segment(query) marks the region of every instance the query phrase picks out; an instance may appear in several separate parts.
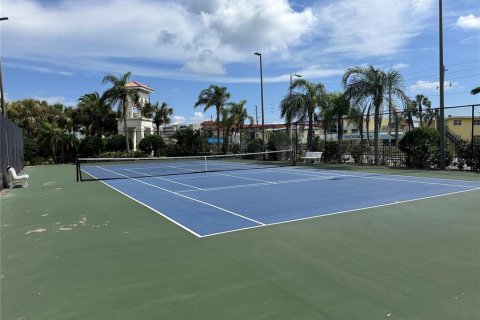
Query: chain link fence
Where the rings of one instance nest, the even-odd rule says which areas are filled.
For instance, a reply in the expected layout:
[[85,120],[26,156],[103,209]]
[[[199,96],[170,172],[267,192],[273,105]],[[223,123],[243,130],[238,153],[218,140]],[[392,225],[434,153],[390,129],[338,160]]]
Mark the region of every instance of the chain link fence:
[[15,168],[16,172],[20,172],[24,166],[24,156],[23,133],[22,129],[17,126],[1,114],[0,115],[0,173],[2,182],[0,185],[0,190],[7,187],[7,183],[6,179],[7,175],[7,168],[10,166]]

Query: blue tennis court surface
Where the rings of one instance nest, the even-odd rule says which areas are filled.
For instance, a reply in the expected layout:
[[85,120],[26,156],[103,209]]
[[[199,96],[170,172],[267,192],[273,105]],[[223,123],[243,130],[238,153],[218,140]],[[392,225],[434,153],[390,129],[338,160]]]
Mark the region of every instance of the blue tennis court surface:
[[[237,171],[211,172],[157,177],[143,176],[132,178],[125,173],[131,169],[119,166],[104,168],[98,165],[81,169],[92,176],[100,178],[103,171],[109,171],[109,175],[115,173],[120,179],[102,181],[107,185],[156,212],[186,230],[199,237],[210,236],[235,231],[346,212],[472,190],[480,188],[480,181],[464,181],[415,177],[313,169],[293,167],[284,167]],[[142,172],[142,168],[137,166],[135,173]]]

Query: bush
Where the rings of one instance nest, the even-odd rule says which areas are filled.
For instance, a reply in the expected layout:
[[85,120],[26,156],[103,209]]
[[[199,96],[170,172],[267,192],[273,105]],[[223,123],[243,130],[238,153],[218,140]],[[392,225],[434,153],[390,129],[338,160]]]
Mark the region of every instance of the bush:
[[[105,150],[108,151],[124,151],[127,149],[126,146],[126,140],[124,135],[116,134],[117,135],[113,135],[107,139],[105,146]],[[129,140],[129,145],[132,149],[133,144],[130,138]]]
[[24,156],[25,164],[28,165],[34,165],[39,164],[42,160],[42,158],[39,153],[40,152],[40,148],[36,141],[26,136],[24,138]]
[[131,152],[123,151],[108,151],[110,152],[105,152],[101,154],[100,158],[139,158],[146,157],[147,155],[141,151],[129,151]]
[[[400,140],[399,145],[400,150],[406,154],[406,166],[413,168],[433,168],[438,167],[440,162],[439,155],[439,134],[437,130],[430,128],[417,128],[406,133],[404,137]],[[446,150],[446,165],[448,166],[452,160],[452,154]]]
[[247,145],[247,152],[249,153],[253,153],[262,152],[263,150],[263,140],[259,138],[255,138],[255,139],[250,141]]
[[352,146],[350,151],[355,164],[359,164],[362,163],[362,157],[366,152],[367,149],[364,141],[362,141],[358,144],[356,144]]
[[150,155],[153,153],[153,155],[157,157],[160,156],[162,149],[165,149],[166,145],[163,139],[158,135],[148,135],[140,141],[138,146],[140,150],[144,152],[145,154]]
[[338,158],[338,142],[336,141],[326,141],[324,145],[325,145],[324,152],[322,156],[323,158],[324,156],[324,161],[326,162],[334,160],[335,162]]
[[459,169],[463,169],[464,165],[466,165],[471,168],[471,170],[476,172],[480,171],[480,139],[477,139],[472,142],[463,141],[461,145],[457,149],[457,154],[459,159],[458,165]]
[[292,142],[289,134],[285,133],[287,132],[277,131],[279,132],[272,132],[268,138],[267,149],[272,151],[287,150],[291,149],[292,147]]
[[79,148],[79,155],[82,157],[87,157],[98,156],[103,152],[105,143],[103,139],[99,137],[89,137],[82,140],[81,140]]

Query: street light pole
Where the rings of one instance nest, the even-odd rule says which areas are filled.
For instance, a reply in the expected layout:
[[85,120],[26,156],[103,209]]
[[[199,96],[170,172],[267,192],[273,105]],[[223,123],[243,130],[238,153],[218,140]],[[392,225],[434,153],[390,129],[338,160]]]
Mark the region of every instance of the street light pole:
[[[3,81],[1,64],[1,60],[0,62],[0,101],[1,99],[0,104],[2,110],[2,114],[5,115],[5,102],[4,98]],[[3,21],[8,20],[8,17],[0,17],[0,21]]]
[[298,77],[302,77],[302,76],[296,73],[292,73],[294,74],[290,74],[290,84],[289,91],[290,95],[292,91],[291,85],[292,87],[292,78],[293,76]]
[[439,125],[440,137],[440,167],[443,171],[446,166],[446,162],[445,127],[444,104],[444,77],[445,67],[443,63],[443,25],[442,0],[439,0],[439,65],[440,71],[439,78],[440,110],[440,121]]
[[260,74],[261,94],[261,106],[262,126],[262,151],[265,151],[265,136],[264,117],[264,107],[263,88],[263,81],[262,62],[262,57],[261,53],[255,52],[254,54],[258,56],[259,56],[260,64]]

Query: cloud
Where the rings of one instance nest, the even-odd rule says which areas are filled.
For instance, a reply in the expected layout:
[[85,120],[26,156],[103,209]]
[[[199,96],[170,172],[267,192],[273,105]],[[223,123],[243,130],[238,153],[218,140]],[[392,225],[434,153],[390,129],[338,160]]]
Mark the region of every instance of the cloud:
[[222,75],[226,73],[224,68],[222,64],[216,59],[215,59],[211,50],[203,50],[197,59],[188,62],[183,66],[183,70],[192,71],[193,73],[209,75]]
[[[224,64],[250,61],[253,49],[269,53],[272,60],[285,55],[289,47],[298,43],[307,34],[311,32],[315,18],[310,8],[294,12],[287,0],[245,0],[241,1],[215,0],[166,1],[140,0],[68,1],[43,2],[32,0],[2,0],[2,8],[15,23],[2,24],[2,40],[10,45],[2,47],[4,57],[35,61],[53,61],[72,66],[73,60],[75,68],[90,68],[105,72],[105,65],[110,63],[117,67],[106,71],[124,70],[125,60],[134,57],[138,61],[152,61],[174,65],[191,74],[210,74],[220,75],[225,73]],[[142,67],[142,63],[137,62],[134,67]]]
[[205,116],[203,112],[194,112],[194,114],[193,116],[189,118],[189,122],[192,123],[200,123],[204,121],[205,120]]
[[326,52],[337,53],[351,57],[389,56],[401,50],[410,40],[416,36],[425,28],[426,22],[433,14],[434,0],[412,0],[396,1],[374,0],[339,0],[326,6],[322,3],[318,10],[318,26],[320,34],[324,34],[328,42]]
[[461,28],[464,29],[480,29],[480,17],[476,17],[475,15],[471,14],[470,14],[466,16],[460,16],[456,22],[456,26]]
[[186,118],[183,116],[174,115],[172,121],[173,124],[182,124],[186,122]]
[[40,96],[36,96],[32,98],[42,101],[46,101],[49,104],[54,104],[58,103],[62,104],[66,106],[76,106],[77,104],[77,102],[68,101],[68,99],[62,96],[50,96],[44,97]]
[[[419,80],[413,85],[409,86],[409,88],[412,92],[416,93],[427,92],[435,92],[438,90],[439,86],[439,81],[429,81]],[[445,84],[445,90],[447,90],[458,87],[459,83],[454,81],[445,81],[444,86]]]
[[396,70],[398,70],[405,69],[409,67],[409,64],[401,63],[397,63],[399,64],[394,65],[392,68]]

